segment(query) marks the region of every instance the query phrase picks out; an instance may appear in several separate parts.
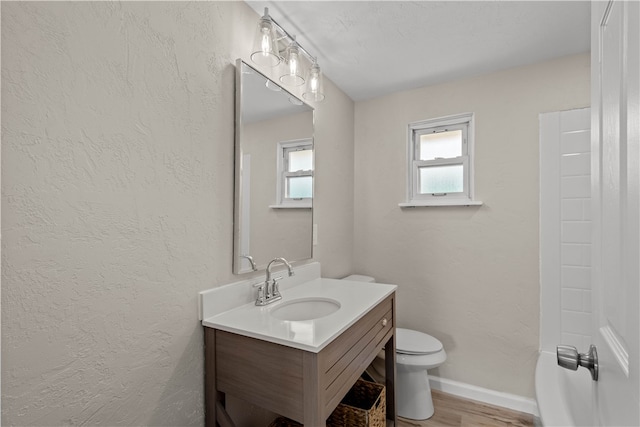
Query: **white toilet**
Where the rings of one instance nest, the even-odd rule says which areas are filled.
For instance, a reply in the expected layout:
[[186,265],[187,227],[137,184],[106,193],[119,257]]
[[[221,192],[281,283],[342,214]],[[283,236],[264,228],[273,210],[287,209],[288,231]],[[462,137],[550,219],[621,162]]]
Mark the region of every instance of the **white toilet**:
[[[396,396],[397,414],[402,417],[417,420],[424,420],[433,416],[434,410],[427,370],[440,366],[446,359],[446,353],[441,342],[432,336],[418,331],[401,328],[396,328],[396,367],[397,371],[396,386]],[[380,352],[378,358],[373,362],[372,366],[375,371],[372,376],[377,380],[384,378],[384,352]],[[374,282],[374,278],[367,276],[353,275],[345,278],[347,280]]]

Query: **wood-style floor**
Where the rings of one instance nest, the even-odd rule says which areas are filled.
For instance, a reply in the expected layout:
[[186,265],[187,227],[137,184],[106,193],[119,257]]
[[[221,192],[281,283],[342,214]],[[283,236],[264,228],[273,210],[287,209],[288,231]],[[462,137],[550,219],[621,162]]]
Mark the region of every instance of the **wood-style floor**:
[[416,421],[402,418],[398,418],[398,427],[478,427],[482,426],[501,427],[533,427],[533,419],[532,415],[511,410],[461,398],[432,389],[435,413],[430,419],[423,421]]

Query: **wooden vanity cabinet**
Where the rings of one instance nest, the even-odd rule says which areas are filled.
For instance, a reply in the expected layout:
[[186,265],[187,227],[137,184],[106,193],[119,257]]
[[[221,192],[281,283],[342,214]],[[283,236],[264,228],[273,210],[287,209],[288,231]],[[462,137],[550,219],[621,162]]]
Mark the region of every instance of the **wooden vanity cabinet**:
[[207,427],[216,427],[216,422],[222,427],[235,426],[225,409],[224,396],[228,394],[299,422],[306,427],[324,427],[329,416],[347,392],[373,360],[381,349],[385,347],[386,375],[386,411],[388,420],[396,421],[395,400],[395,292],[377,305],[318,353],[298,349],[212,328],[205,327],[205,415]]

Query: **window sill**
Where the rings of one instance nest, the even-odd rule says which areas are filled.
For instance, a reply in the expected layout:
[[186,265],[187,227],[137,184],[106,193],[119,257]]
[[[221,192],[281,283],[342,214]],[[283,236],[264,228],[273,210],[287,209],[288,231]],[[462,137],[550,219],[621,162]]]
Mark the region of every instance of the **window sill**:
[[426,207],[449,206],[479,206],[484,205],[482,201],[473,200],[455,199],[451,199],[447,200],[429,201],[424,200],[407,202],[398,204],[399,207],[403,208]]
[[274,209],[311,209],[312,207],[311,203],[289,203],[287,204],[286,204],[269,205],[269,208]]

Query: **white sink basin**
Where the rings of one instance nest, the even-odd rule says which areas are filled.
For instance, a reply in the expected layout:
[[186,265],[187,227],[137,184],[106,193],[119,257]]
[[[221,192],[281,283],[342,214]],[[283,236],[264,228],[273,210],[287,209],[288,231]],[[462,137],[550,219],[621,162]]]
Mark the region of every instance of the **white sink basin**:
[[308,297],[284,302],[273,308],[270,312],[271,316],[281,320],[292,321],[303,321],[317,319],[327,316],[339,310],[341,305],[338,301],[329,298],[313,297]]
[[280,291],[284,298],[270,305],[259,307],[255,305],[256,292],[252,285],[256,283],[255,278],[236,283],[214,288],[201,293],[201,299],[204,326],[270,342],[314,353],[318,353],[371,309],[395,291],[395,285],[323,278],[319,278],[320,272],[317,263],[302,265],[294,277],[284,277],[280,284]]

